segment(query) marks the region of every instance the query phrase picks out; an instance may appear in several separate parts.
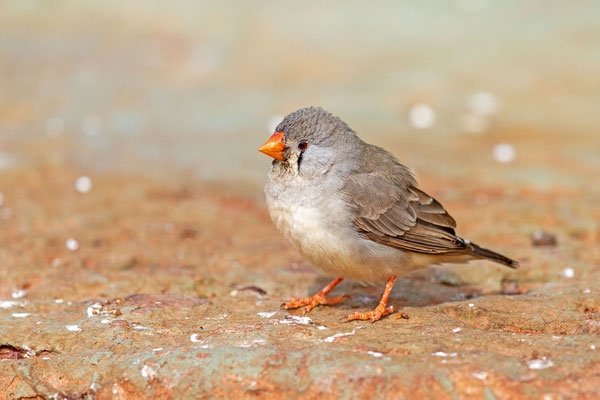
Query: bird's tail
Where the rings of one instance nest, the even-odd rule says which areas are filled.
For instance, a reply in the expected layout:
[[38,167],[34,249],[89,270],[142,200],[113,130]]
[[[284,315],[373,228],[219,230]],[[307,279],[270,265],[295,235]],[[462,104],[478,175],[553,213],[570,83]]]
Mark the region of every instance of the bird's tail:
[[461,238],[459,239],[469,247],[473,256],[493,261],[507,266],[512,268],[516,268],[519,266],[518,262],[500,254],[488,249],[479,246],[464,239]]

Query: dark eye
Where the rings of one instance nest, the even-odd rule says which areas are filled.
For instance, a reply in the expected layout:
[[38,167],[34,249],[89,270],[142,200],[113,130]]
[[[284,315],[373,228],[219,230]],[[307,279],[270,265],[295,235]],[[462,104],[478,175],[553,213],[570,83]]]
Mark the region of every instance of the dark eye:
[[308,147],[308,143],[304,141],[298,143],[298,149],[300,150],[304,150]]

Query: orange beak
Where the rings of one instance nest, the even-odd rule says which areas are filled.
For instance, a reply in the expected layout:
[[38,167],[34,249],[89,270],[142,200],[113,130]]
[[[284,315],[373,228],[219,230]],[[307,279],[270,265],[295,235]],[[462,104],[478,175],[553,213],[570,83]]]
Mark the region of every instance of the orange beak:
[[283,156],[282,153],[285,148],[284,137],[284,132],[275,132],[266,143],[261,146],[258,150],[263,153],[267,155],[276,159],[283,160]]

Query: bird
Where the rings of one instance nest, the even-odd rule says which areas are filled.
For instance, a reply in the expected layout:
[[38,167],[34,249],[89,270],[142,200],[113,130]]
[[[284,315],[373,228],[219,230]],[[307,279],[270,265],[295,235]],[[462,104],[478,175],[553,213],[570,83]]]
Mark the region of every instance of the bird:
[[462,238],[455,233],[456,221],[437,200],[418,187],[414,173],[383,148],[365,142],[343,121],[322,108],[313,106],[292,112],[281,121],[270,138],[258,150],[273,159],[264,190],[269,214],[276,228],[301,255],[322,272],[336,278],[315,295],[305,298],[294,298],[281,305],[286,309],[304,308],[305,315],[318,305],[331,305],[343,303],[349,296],[326,297],[345,278],[365,284],[387,281],[380,303],[375,309],[365,312],[355,312],[345,317],[345,321],[358,320],[377,320],[398,310],[387,303],[396,279],[419,269],[442,263],[462,263],[479,259],[486,259],[515,269],[519,264],[512,259]]

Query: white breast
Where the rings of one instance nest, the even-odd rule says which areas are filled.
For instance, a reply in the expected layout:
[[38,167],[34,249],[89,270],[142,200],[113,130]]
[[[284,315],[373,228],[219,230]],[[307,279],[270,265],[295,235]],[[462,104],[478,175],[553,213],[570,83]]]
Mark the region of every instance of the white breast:
[[394,274],[400,276],[410,272],[405,262],[407,257],[401,251],[375,243],[362,237],[356,230],[350,208],[332,186],[317,188],[310,185],[283,185],[270,179],[265,189],[268,209],[274,224],[295,249],[310,261],[314,266],[331,275],[369,282],[385,279]]

